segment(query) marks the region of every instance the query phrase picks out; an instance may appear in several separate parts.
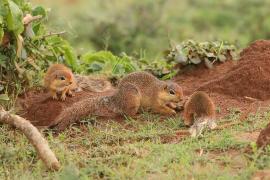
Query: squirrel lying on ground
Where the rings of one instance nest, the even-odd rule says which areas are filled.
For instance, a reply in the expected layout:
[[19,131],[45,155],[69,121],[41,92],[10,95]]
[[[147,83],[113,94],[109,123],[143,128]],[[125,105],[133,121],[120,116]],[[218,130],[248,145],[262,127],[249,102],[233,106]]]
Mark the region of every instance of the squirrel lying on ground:
[[189,131],[190,131],[191,136],[197,136],[201,134],[205,126],[207,126],[211,129],[213,129],[217,126],[215,122],[216,115],[215,110],[215,106],[213,102],[209,96],[204,92],[200,91],[196,91],[198,92],[193,93],[190,97],[185,104],[184,109],[183,118],[184,116],[184,124],[188,126],[191,126]]
[[54,64],[50,66],[45,75],[44,80],[44,84],[45,86],[49,91],[53,99],[58,99],[57,95],[58,93],[61,94],[61,100],[65,101],[67,95],[73,96],[72,91],[72,90],[77,88],[77,84],[72,72],[69,68],[62,64]]
[[181,87],[177,84],[173,82],[168,82],[162,81],[157,78],[151,74],[146,72],[135,72],[129,74],[122,79],[119,84],[119,88],[125,84],[129,83],[133,85],[137,88],[141,95],[140,106],[140,108],[150,109],[155,112],[167,115],[170,115],[177,114],[171,105],[171,103],[176,103],[182,100],[183,96],[183,92]]
[[119,86],[119,89],[112,95],[104,96],[100,96],[92,98],[87,98],[81,101],[79,101],[67,108],[55,119],[53,124],[55,124],[58,131],[61,131],[71,124],[81,119],[90,115],[93,116],[106,117],[110,117],[112,118],[121,115],[133,116],[137,113],[140,106],[141,96],[139,89],[135,86],[129,83],[124,84]]
[[67,108],[62,112],[58,116],[54,121],[54,123],[59,132],[63,129],[82,118],[89,116],[110,117],[112,118],[116,116],[123,115],[131,116],[135,115],[138,111],[140,107],[150,108],[156,112],[160,113],[169,114],[173,114],[176,112],[168,105],[172,102],[178,102],[182,99],[183,93],[181,88],[175,83],[161,81],[149,73],[141,72],[133,73],[128,75],[119,83],[118,88],[112,95],[104,96],[100,96],[92,98],[88,98],[77,102],[71,106]]

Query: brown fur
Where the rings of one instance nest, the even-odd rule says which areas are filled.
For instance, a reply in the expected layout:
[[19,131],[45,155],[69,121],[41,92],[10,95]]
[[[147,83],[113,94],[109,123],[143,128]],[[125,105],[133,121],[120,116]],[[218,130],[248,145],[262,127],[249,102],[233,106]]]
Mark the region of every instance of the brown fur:
[[[169,115],[176,114],[175,110],[168,106],[169,103],[174,102],[180,102],[183,97],[183,92],[181,87],[175,83],[173,82],[169,82],[161,81],[151,74],[146,72],[133,72],[135,73],[131,73],[125,77],[120,81],[119,86],[121,86],[127,83],[129,83],[135,86],[140,91],[141,97],[140,106],[141,108],[150,109],[158,113]],[[172,92],[175,94],[170,94],[170,92]]]
[[77,102],[70,107],[66,109],[58,115],[54,122],[58,131],[62,131],[69,125],[79,120],[80,119],[90,115],[94,116],[107,117],[113,117],[121,115],[125,115],[132,116],[136,114],[138,110],[140,105],[141,95],[138,89],[133,85],[128,83],[119,87],[119,88],[113,95],[94,98],[88,98],[81,101]]
[[[77,84],[72,72],[69,68],[62,64],[54,64],[50,66],[45,75],[44,80],[44,85],[49,91],[53,99],[58,99],[57,94],[58,93],[62,94],[61,95],[61,99],[64,100],[65,100],[66,96],[67,95],[65,94],[73,96],[72,91],[74,89],[76,89],[77,85]],[[65,79],[60,79],[63,78]]]
[[84,91],[95,92],[103,92],[108,91],[113,89],[113,88],[110,82],[104,77],[99,76],[95,76],[91,75],[92,76],[75,75],[75,77],[78,87],[84,90]]
[[127,84],[122,84],[119,88],[118,92],[113,96],[111,98],[111,104],[109,105],[112,105],[116,108],[114,109],[119,109],[118,113],[130,115],[132,116],[136,114],[140,106],[141,99],[142,97],[140,92],[138,88],[135,86],[129,83],[125,83]]
[[198,92],[193,93],[185,104],[184,109],[184,114],[183,112],[184,120],[184,124],[190,126],[193,124],[195,119],[203,118],[214,119],[215,119],[216,114],[215,113],[215,106],[213,102],[210,98],[206,93],[201,91],[196,91]]

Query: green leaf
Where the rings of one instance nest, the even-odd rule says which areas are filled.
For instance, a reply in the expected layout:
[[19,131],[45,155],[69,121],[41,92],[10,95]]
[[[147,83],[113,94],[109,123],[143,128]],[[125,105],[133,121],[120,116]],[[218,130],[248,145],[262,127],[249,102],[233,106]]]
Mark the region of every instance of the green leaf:
[[206,59],[205,57],[204,62],[207,68],[212,69],[213,67],[213,65],[211,61],[207,58]]
[[222,54],[218,55],[218,57],[219,61],[224,62],[225,62],[227,58],[226,57],[225,55]]
[[201,59],[198,57],[194,57],[189,60],[194,64],[198,64],[201,63]]
[[71,46],[67,45],[65,45],[64,47],[63,45],[64,55],[65,59],[67,64],[71,67],[76,71],[78,71],[79,67],[78,66],[77,59],[75,55],[75,53]]
[[88,68],[89,72],[94,73],[92,72],[97,72],[102,70],[104,65],[101,63],[95,62],[91,64],[90,64]]
[[0,25],[0,45],[2,41],[2,40],[4,36],[4,31],[2,27]]
[[239,59],[239,54],[234,51],[229,51],[230,55],[231,55],[233,60],[235,60]]
[[42,16],[44,19],[47,15],[46,11],[42,6],[38,6],[36,7],[32,10],[32,14],[33,16],[42,15]]
[[8,30],[12,31],[17,35],[21,34],[23,32],[24,28],[22,20],[23,18],[23,14],[20,8],[12,1],[8,1],[8,5],[9,9],[7,15],[7,26]]
[[213,54],[215,53],[209,52],[211,53],[206,53],[206,56],[209,57],[217,57]]
[[2,54],[0,54],[0,66],[4,66],[6,62],[8,59],[8,57]]
[[183,64],[187,62],[187,58],[184,54],[180,53],[177,53],[175,57],[175,61],[179,63],[183,63]]
[[9,101],[10,100],[7,94],[0,94],[0,101]]
[[[34,21],[32,25],[32,28],[35,34],[41,34],[45,33],[45,31],[44,24],[40,23],[40,21]],[[47,17],[47,13],[45,9],[41,6],[38,6],[32,10],[32,15],[35,16],[41,15],[43,17],[41,18],[45,18]]]
[[7,13],[7,9],[5,5],[7,4],[7,0],[1,0],[0,3],[0,15],[4,17],[5,17]]

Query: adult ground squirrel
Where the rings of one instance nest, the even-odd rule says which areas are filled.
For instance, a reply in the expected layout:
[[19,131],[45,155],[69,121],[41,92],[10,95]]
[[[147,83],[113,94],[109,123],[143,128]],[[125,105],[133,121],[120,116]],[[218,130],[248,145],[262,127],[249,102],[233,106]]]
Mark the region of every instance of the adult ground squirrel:
[[191,136],[197,136],[201,134],[205,126],[207,126],[211,129],[213,129],[217,126],[215,122],[216,115],[215,110],[215,106],[213,102],[209,96],[204,92],[200,91],[196,91],[198,92],[193,93],[190,97],[185,104],[183,116],[184,116],[184,124],[188,126],[191,126],[190,130]]
[[139,91],[141,95],[140,106],[140,108],[146,109],[150,109],[155,112],[167,115],[171,115],[176,114],[175,110],[170,106],[170,103],[176,103],[180,101],[183,97],[183,92],[181,87],[177,84],[173,82],[170,82],[162,81],[157,78],[151,74],[146,72],[135,72],[129,74],[122,79],[119,84],[119,87],[125,85],[123,84],[129,83],[135,86]]
[[44,80],[44,84],[45,86],[49,91],[53,99],[58,99],[57,95],[58,93],[61,94],[61,100],[65,101],[67,95],[73,96],[72,91],[72,90],[77,88],[77,84],[72,72],[69,68],[62,64],[54,64],[50,66],[45,75]]
[[64,109],[64,111],[59,114],[52,124],[56,124],[56,128],[60,131],[64,130],[68,126],[73,123],[85,117],[89,116],[108,117],[112,118],[121,115],[133,116],[137,113],[140,106],[141,96],[139,89],[135,86],[129,83],[126,83],[118,87],[120,88],[111,95],[95,97],[93,98],[87,98],[77,102],[69,107]]

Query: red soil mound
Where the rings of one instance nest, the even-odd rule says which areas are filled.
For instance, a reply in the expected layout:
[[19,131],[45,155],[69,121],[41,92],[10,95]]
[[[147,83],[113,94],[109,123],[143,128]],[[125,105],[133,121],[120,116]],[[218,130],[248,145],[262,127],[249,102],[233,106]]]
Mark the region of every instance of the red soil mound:
[[95,93],[87,91],[84,91],[76,93],[74,97],[69,97],[64,101],[57,100],[53,100],[47,92],[43,91],[34,91],[32,90],[28,92],[19,97],[17,101],[17,107],[20,107],[21,111],[20,115],[25,118],[29,120],[34,125],[40,127],[48,127],[56,125],[55,121],[59,115],[64,112],[64,110],[73,106],[77,102],[79,102],[85,99],[90,99],[99,96],[109,95],[113,94],[114,91],[110,91],[101,93]]
[[240,60],[238,66],[223,76],[219,78],[209,82],[198,89],[202,90],[206,90],[210,92],[214,92],[224,94],[238,99],[246,96],[261,100],[266,100],[270,99],[270,41],[257,41],[249,47],[242,51]]
[[183,86],[184,92],[187,96],[195,91],[200,90],[208,92],[215,102],[223,111],[222,115],[226,114],[226,110],[231,107],[235,108],[239,108],[242,110],[250,109],[251,103],[250,99],[258,100],[256,105],[252,104],[256,110],[259,103],[262,106],[269,104],[270,94],[270,41],[262,40],[254,42],[247,48],[242,51],[240,59],[238,62],[228,61],[222,64],[217,65],[214,69],[208,70],[202,66],[198,68],[180,75],[176,79],[176,81]]

